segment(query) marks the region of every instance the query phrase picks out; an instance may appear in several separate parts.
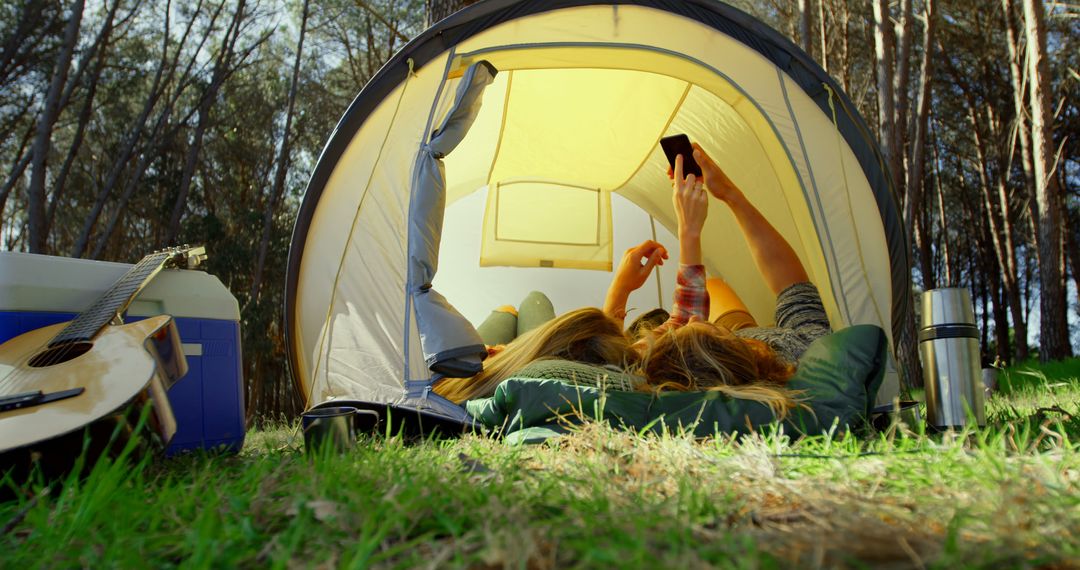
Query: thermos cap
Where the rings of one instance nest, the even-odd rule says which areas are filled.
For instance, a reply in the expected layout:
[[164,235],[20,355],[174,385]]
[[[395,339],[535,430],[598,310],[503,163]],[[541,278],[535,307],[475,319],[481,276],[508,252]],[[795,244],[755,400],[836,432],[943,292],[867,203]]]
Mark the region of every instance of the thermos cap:
[[940,288],[923,292],[921,296],[921,328],[928,328],[940,325],[975,325],[975,317],[969,291],[965,288]]

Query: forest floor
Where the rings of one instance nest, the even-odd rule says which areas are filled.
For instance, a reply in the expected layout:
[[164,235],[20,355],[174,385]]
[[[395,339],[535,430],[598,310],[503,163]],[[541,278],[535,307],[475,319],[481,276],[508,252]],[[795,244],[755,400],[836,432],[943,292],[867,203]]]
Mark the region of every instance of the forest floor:
[[40,486],[19,487],[20,499],[0,504],[0,567],[282,567],[504,568],[609,567],[630,568],[771,567],[1080,567],[1080,359],[1050,367],[1021,367],[1003,375],[999,391],[987,403],[988,427],[960,432],[928,435],[897,427],[868,438],[851,435],[794,440],[779,432],[745,438],[697,440],[679,435],[642,437],[593,423],[550,444],[515,447],[485,436],[415,443],[383,435],[364,436],[354,451],[342,455],[306,456],[293,428],[251,432],[241,455],[196,455],[139,464],[101,462],[87,479],[46,494]]

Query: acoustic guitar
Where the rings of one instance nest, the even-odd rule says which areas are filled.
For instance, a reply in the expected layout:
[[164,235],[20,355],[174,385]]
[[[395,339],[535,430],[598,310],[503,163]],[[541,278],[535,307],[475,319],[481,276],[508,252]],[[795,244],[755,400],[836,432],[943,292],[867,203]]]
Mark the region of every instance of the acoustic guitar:
[[118,426],[130,432],[129,418],[148,403],[153,404],[148,421],[164,446],[176,431],[176,424],[166,391],[188,371],[178,332],[171,316],[161,315],[123,325],[122,314],[146,284],[165,267],[197,267],[206,257],[204,247],[184,247],[160,251],[146,256],[74,320],[31,331],[0,345],[0,477],[5,470],[27,471],[34,462],[49,476],[60,476],[83,451],[91,455],[104,451],[116,436]]

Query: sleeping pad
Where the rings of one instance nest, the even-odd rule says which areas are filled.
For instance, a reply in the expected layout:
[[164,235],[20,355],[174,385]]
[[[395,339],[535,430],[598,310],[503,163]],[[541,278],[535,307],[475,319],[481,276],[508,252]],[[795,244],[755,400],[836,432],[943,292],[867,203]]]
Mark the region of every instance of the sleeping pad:
[[[727,434],[742,434],[760,430],[776,421],[768,407],[758,402],[731,398],[715,391],[650,393],[604,390],[549,379],[513,377],[499,384],[493,396],[465,402],[466,411],[481,425],[500,429],[510,443],[534,443],[568,432],[574,424],[599,419],[613,426],[640,432],[655,432],[687,430],[699,437]],[[791,411],[783,422],[785,433],[811,435],[825,433],[833,427],[859,427],[868,416],[884,378],[887,337],[881,329],[872,325],[855,325],[818,339],[804,353],[788,386],[803,405]]]

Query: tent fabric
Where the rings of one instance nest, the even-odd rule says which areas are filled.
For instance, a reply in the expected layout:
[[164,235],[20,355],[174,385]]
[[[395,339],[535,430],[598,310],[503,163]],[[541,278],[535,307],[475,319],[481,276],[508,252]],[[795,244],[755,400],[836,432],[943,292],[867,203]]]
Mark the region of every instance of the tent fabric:
[[[906,306],[909,265],[896,201],[869,132],[837,85],[795,46],[759,22],[724,4],[702,0],[596,3],[583,0],[488,0],[448,18],[407,45],[363,90],[338,124],[312,175],[294,230],[286,284],[286,331],[294,380],[308,405],[348,396],[389,403],[420,397],[437,373],[461,374],[475,367],[478,351],[475,333],[449,300],[433,290],[439,261],[461,240],[443,234],[443,211],[469,196],[486,191],[486,214],[473,225],[483,236],[473,264],[608,270],[613,262],[613,197],[620,196],[670,232],[676,226],[658,138],[682,131],[699,140],[789,242],[820,289],[834,327],[868,322],[892,332]],[[730,281],[762,324],[770,322],[774,303],[730,214],[718,205],[712,209],[704,235],[707,271]],[[890,399],[898,384],[892,368],[881,397]],[[480,61],[499,72],[476,83]],[[598,294],[582,291],[581,305],[599,304]]]
[[410,263],[409,286],[426,363],[433,372],[462,377],[474,375],[482,369],[481,361],[486,355],[486,349],[477,332],[459,312],[440,294],[431,287],[437,268],[446,198],[442,158],[452,152],[465,136],[479,112],[484,87],[492,82],[497,71],[484,61],[470,66],[459,85],[454,104],[441,125],[433,134],[429,143],[422,146],[418,155],[409,214],[410,233],[408,242]]
[[[466,409],[479,425],[499,429],[510,443],[535,443],[552,436],[568,432],[584,421],[598,419],[624,429],[661,434],[667,431],[687,430],[699,437],[751,433],[768,427],[777,419],[766,406],[757,402],[726,397],[718,392],[669,392],[660,394],[608,391],[552,380],[516,376],[500,384],[494,396],[466,402]],[[833,429],[859,428],[869,416],[883,379],[887,337],[880,328],[870,325],[858,325],[818,339],[808,347],[793,378],[789,380],[788,387],[798,393],[805,406],[793,410],[783,423],[786,433],[801,435],[821,435]]]

